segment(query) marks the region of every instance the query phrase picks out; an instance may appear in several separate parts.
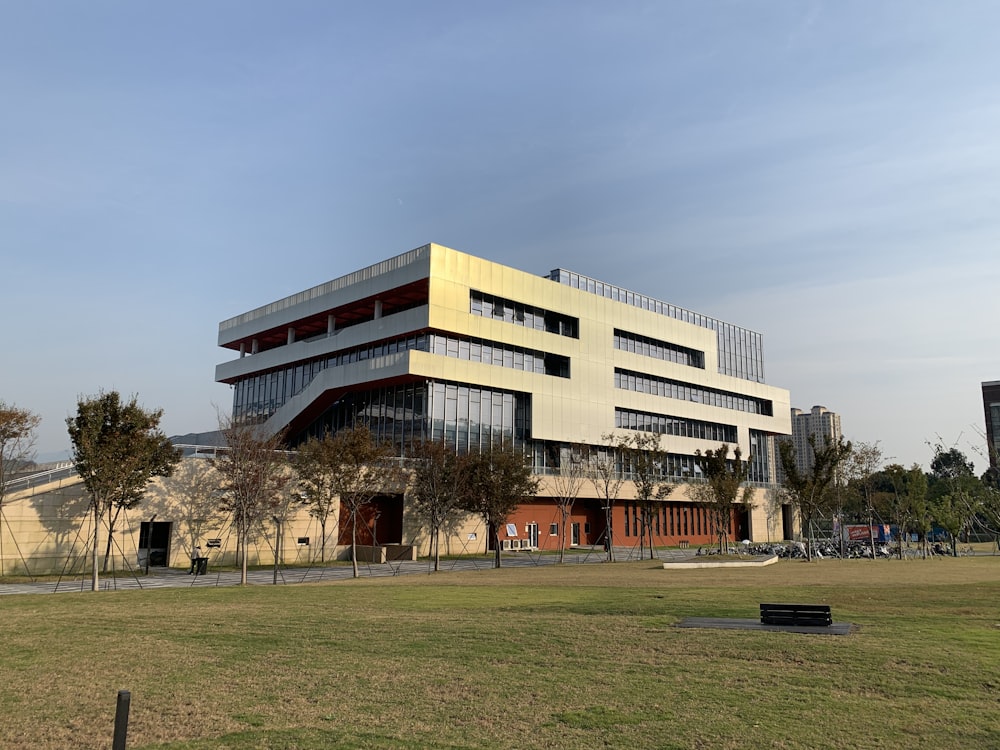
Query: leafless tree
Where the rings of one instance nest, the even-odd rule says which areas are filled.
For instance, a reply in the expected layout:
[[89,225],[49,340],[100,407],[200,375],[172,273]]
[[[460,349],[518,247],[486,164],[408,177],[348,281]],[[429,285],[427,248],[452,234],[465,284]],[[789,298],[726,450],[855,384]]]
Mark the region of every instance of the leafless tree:
[[879,441],[871,442],[858,441],[853,444],[851,452],[845,460],[842,473],[848,489],[857,499],[861,510],[867,520],[869,541],[873,561],[878,557],[874,555],[875,545],[874,532],[875,500],[878,476],[883,467],[885,459]]
[[460,456],[453,450],[440,441],[425,441],[414,444],[410,459],[412,475],[408,497],[412,513],[429,532],[430,554],[434,557],[434,571],[440,570],[440,535],[443,528],[467,514],[462,505],[469,479],[468,463],[464,456]]
[[333,436],[328,433],[322,438],[311,438],[301,445],[293,460],[298,479],[296,491],[301,502],[307,506],[309,514],[319,522],[321,532],[320,559],[324,563],[326,558],[327,528],[331,516],[337,506],[337,489],[334,485],[334,476],[330,467],[336,464],[338,446],[334,443]]
[[351,556],[354,578],[359,576],[357,558],[357,532],[362,513],[379,494],[388,491],[401,491],[404,482],[402,469],[391,444],[377,441],[367,426],[359,425],[351,428],[342,429],[333,435],[328,455],[330,463],[326,465],[331,487],[339,499],[342,516],[346,516],[351,529]]
[[630,440],[622,443],[623,459],[627,464],[635,489],[635,498],[641,514],[640,557],[643,538],[649,538],[649,559],[655,559],[653,540],[653,516],[673,490],[675,486],[667,480],[664,470],[664,464],[666,453],[662,446],[660,434],[642,432],[632,435]]
[[247,584],[248,547],[251,537],[270,516],[280,502],[280,494],[291,480],[288,457],[280,434],[268,435],[260,425],[236,421],[230,418],[222,418],[219,425],[226,444],[210,461],[220,478],[219,507],[230,514],[237,536],[239,549],[238,553],[242,586]]
[[501,567],[501,544],[499,536],[500,529],[524,498],[536,494],[540,483],[533,475],[526,457],[508,441],[475,454],[469,454],[464,458],[468,463],[468,480],[463,504],[466,510],[479,514],[492,534],[494,545],[494,567]]
[[564,563],[567,537],[567,524],[576,500],[583,484],[586,480],[588,451],[584,445],[570,445],[562,453],[559,460],[559,464],[554,474],[550,476],[549,481],[553,491],[553,496],[560,513],[561,523],[559,562]]
[[621,451],[628,442],[628,437],[619,437],[610,432],[601,436],[603,445],[591,453],[589,465],[589,475],[602,504],[605,515],[605,544],[608,561],[614,562],[613,511],[624,481],[621,464]]

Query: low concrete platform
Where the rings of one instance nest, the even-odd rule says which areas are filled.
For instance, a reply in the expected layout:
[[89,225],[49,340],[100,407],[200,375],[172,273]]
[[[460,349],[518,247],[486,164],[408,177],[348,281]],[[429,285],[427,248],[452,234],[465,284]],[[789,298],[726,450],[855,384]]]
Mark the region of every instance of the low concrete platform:
[[757,619],[690,617],[677,622],[675,627],[686,628],[696,628],[790,632],[806,634],[835,635],[847,635],[858,630],[860,626],[851,623],[835,622],[829,626],[815,626],[771,625],[763,624]]
[[713,555],[687,557],[682,560],[667,561],[663,563],[663,569],[697,569],[720,568],[761,567],[775,564],[778,560],[778,556],[756,557],[734,560],[722,560],[716,557],[713,561]]

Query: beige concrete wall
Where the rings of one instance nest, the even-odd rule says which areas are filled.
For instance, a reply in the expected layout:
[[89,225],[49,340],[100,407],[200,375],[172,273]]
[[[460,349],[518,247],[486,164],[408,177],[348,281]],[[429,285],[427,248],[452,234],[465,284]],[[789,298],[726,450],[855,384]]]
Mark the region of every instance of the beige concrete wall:
[[[157,522],[171,522],[168,564],[176,568],[188,568],[190,549],[198,542],[209,558],[209,565],[236,565],[236,537],[227,516],[213,508],[213,482],[217,481],[205,459],[185,458],[172,478],[154,481],[140,506],[119,516],[108,570],[120,573],[140,568],[142,559],[138,547],[140,524],[155,516]],[[90,573],[93,525],[88,498],[79,479],[12,496],[4,506],[0,532],[0,563],[4,575]],[[318,520],[309,515],[307,508],[293,505],[286,511],[281,535],[282,565],[305,565],[320,562],[322,532]],[[440,549],[442,555],[487,554],[487,529],[480,516],[467,515],[442,533]],[[770,490],[756,489],[750,519],[751,540],[757,542],[781,540],[782,511]],[[274,564],[275,525],[270,523],[263,525],[249,547],[250,565]],[[404,505],[402,544],[413,545],[421,558],[430,554],[430,536],[413,518]],[[325,560],[349,559],[349,547],[338,546],[337,508],[328,525]],[[538,497],[526,501],[526,505],[551,504],[552,480],[543,476]],[[670,502],[690,503],[689,486],[681,484],[670,494]],[[586,479],[579,486],[579,499],[599,498],[595,486]],[[618,496],[618,504],[634,499],[634,485],[625,481]],[[536,510],[522,517],[516,512],[510,521],[520,523],[535,520]],[[100,558],[102,563],[107,534],[103,527],[100,536]],[[538,517],[546,524],[553,522],[557,515],[553,505],[552,513]],[[206,548],[209,539],[220,539],[221,548]],[[308,537],[309,545],[300,544],[298,540]]]

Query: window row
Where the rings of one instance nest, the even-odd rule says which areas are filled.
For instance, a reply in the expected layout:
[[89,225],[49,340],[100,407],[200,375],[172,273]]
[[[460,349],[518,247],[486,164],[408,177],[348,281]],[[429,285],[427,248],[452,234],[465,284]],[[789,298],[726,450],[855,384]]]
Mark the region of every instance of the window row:
[[717,333],[719,369],[720,373],[759,383],[765,382],[764,377],[762,346],[762,335],[733,325],[719,322],[715,328]]
[[345,394],[297,437],[295,442],[301,442],[311,436],[317,437],[360,423],[366,425],[378,439],[394,444],[398,455],[404,455],[413,442],[425,439],[437,440],[460,452],[474,452],[508,441],[523,448],[530,438],[530,395],[451,382],[427,381]]
[[265,420],[306,387],[321,372],[329,367],[337,367],[359,361],[363,361],[412,349],[430,351],[431,334],[421,333],[344,350],[333,354],[301,362],[276,370],[247,377],[234,384],[233,417],[238,420],[257,422]]
[[475,290],[470,290],[470,312],[474,315],[495,319],[537,330],[574,338],[579,338],[579,322],[577,318],[521,303]]
[[762,347],[762,337],[759,333],[640,294],[563,269],[555,269],[546,277],[559,283],[688,323],[715,331],[717,335],[719,354],[719,372],[728,375],[760,383],[764,382]]
[[638,411],[620,408],[615,409],[615,426],[619,428],[685,437],[703,439],[721,443],[735,444],[737,439],[737,431],[735,426]]
[[666,342],[616,329],[614,333],[614,345],[616,349],[702,369],[706,368],[704,352],[679,345]]
[[[713,536],[717,534],[715,521],[709,510],[702,505],[665,502],[655,506],[650,520],[653,534],[659,536]],[[642,510],[636,502],[625,503],[625,535],[639,537],[642,533]],[[730,518],[730,527],[727,532],[732,530],[732,519]]]
[[771,458],[774,453],[774,436],[758,430],[749,430],[750,452],[745,458],[749,461],[748,481],[762,483],[769,483],[775,481],[771,469],[772,463]]
[[377,440],[390,443],[395,446],[398,455],[402,455],[403,447],[427,438],[427,405],[428,397],[426,383],[415,382],[381,388],[349,392],[341,396],[302,432],[292,438],[292,443],[300,443],[311,437],[320,438],[326,434],[360,424],[366,425]]
[[600,295],[606,298],[706,328],[710,328],[721,321],[653,298],[563,269],[554,269],[546,278],[571,287]]
[[615,368],[615,388],[704,404],[723,408],[764,415],[773,416],[773,405],[771,401],[726,391],[704,387],[689,383],[617,368]]
[[508,368],[565,378],[570,377],[570,361],[568,357],[480,339],[468,339],[431,333],[421,333],[342,351],[334,354],[303,362],[280,369],[247,377],[234,384],[233,415],[236,420],[257,422],[266,420],[292,397],[300,392],[321,372],[329,367],[335,367],[410,350],[415,350]]
[[570,361],[568,357],[475,338],[464,338],[434,334],[432,338],[432,353],[455,358],[534,373],[566,378],[570,378]]

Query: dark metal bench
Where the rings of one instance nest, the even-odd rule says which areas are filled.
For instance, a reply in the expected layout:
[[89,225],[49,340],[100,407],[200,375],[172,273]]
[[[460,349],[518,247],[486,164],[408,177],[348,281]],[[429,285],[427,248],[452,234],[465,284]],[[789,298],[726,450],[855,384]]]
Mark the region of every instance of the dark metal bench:
[[831,609],[829,605],[792,604],[782,604],[760,603],[760,620],[762,624],[773,625],[798,626],[832,626],[832,620]]

